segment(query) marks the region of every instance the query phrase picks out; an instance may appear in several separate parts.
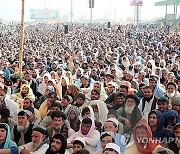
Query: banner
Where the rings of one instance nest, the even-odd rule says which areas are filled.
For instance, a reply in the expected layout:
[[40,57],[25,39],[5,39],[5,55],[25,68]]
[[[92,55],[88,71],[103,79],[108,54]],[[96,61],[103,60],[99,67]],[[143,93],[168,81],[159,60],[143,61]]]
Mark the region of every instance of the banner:
[[36,9],[31,9],[30,12],[30,18],[33,19],[55,19],[59,18],[59,10],[50,10],[46,9],[42,10]]
[[142,0],[131,0],[130,5],[131,6],[142,6],[143,2]]

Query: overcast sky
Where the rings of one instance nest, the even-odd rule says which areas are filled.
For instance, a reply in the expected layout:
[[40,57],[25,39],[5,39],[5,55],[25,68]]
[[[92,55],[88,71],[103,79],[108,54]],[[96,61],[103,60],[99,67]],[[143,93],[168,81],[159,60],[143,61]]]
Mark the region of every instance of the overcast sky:
[[[95,0],[95,7],[93,10],[93,19],[105,18],[107,19],[116,20],[125,19],[128,17],[133,18],[134,11],[134,7],[130,6],[130,0]],[[60,10],[60,17],[62,17],[66,16],[70,17],[70,6],[71,0],[25,0],[25,20],[28,21],[30,20],[30,9],[46,9],[44,8],[52,9],[56,9]],[[22,0],[0,0],[0,18],[4,19],[5,20],[19,20],[20,22],[21,4]],[[143,5],[141,9],[141,19],[145,20],[150,19],[161,17],[164,17],[165,13],[165,7],[160,7],[154,6],[155,1],[156,2],[160,0],[143,0]],[[73,8],[74,20],[78,19],[79,18],[84,18],[89,19],[90,14],[90,10],[88,7],[88,0],[73,0]],[[173,13],[173,7],[169,7],[168,12],[169,13]],[[180,13],[179,9],[178,8],[178,13]]]

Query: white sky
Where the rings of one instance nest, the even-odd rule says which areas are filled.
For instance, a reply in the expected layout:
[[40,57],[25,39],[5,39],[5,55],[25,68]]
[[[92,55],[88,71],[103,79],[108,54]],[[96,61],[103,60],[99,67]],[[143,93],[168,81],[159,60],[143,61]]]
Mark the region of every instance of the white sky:
[[[93,10],[93,19],[98,19],[100,18],[107,19],[116,20],[125,19],[129,17],[133,18],[134,11],[134,7],[130,7],[130,0],[95,0],[95,7]],[[66,16],[70,17],[70,6],[71,0],[25,0],[25,20],[28,21],[30,20],[30,9],[45,9],[45,2],[48,9],[59,9],[60,11],[60,17],[62,17]],[[9,20],[16,20],[20,21],[21,8],[21,4],[22,0],[0,0],[0,19]],[[165,7],[160,7],[154,6],[154,3],[161,0],[143,0],[143,5],[141,9],[141,18],[142,20],[146,20],[155,18],[164,17],[165,13]],[[81,18],[89,19],[90,15],[90,9],[88,8],[88,4],[89,0],[73,0],[73,11],[74,15],[73,19],[75,20]],[[169,13],[173,13],[173,7],[169,7],[168,12]],[[178,13],[180,13],[179,9],[178,8]]]

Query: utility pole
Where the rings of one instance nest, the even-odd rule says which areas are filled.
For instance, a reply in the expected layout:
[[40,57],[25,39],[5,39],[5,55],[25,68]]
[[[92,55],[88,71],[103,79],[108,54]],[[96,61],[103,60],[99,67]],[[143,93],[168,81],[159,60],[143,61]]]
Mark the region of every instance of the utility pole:
[[23,51],[24,37],[24,8],[25,0],[22,0],[22,7],[21,20],[21,24],[20,39],[20,43],[19,58],[19,75],[22,76],[22,67],[23,55]]
[[139,6],[137,4],[137,8],[136,12],[137,14],[136,21],[137,27],[139,24]]
[[92,7],[93,3],[92,5],[93,1],[94,0],[90,0],[90,22],[92,25]]
[[71,0],[71,22],[72,24],[73,12],[73,0]]

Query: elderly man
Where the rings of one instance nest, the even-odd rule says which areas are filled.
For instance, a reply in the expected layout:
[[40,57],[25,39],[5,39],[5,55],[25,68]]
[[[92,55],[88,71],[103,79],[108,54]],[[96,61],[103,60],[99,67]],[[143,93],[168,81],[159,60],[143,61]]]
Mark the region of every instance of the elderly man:
[[125,106],[121,108],[118,110],[119,116],[119,121],[123,123],[124,123],[125,127],[125,132],[128,132],[133,129],[136,124],[142,117],[142,115],[137,105],[138,105],[139,101],[137,97],[133,95],[128,95],[126,99],[126,101]]
[[23,110],[18,113],[18,121],[17,125],[16,125],[12,128],[11,133],[12,141],[13,139],[16,143],[16,144],[20,146],[25,144],[31,142],[31,138],[32,132],[33,124],[29,123],[30,111],[26,110]]
[[32,142],[29,143],[19,147],[19,150],[20,154],[44,154],[48,148],[50,146],[47,143],[47,138],[48,134],[46,128],[40,125],[36,126],[33,130],[32,135]]
[[177,83],[172,82],[168,82],[170,83],[167,83],[166,88],[166,94],[169,98],[169,104],[171,104],[173,99],[173,98],[178,97],[180,97],[180,93],[178,92],[178,88],[176,84]]

